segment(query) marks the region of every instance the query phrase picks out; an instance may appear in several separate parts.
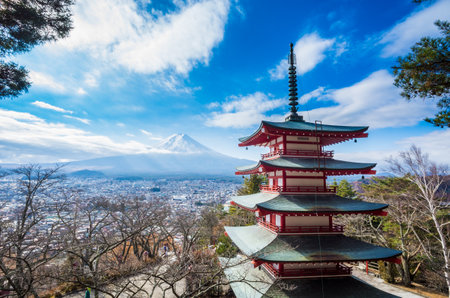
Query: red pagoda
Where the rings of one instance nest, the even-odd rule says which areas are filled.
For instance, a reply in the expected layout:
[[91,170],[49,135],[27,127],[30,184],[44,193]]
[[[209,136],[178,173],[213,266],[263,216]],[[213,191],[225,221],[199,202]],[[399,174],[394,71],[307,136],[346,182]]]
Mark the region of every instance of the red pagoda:
[[[292,43],[289,58],[289,95],[290,115],[282,122],[262,121],[261,125],[252,135],[240,139],[240,146],[263,146],[269,148],[269,153],[263,154],[260,161],[253,165],[238,168],[236,175],[258,174],[267,176],[267,185],[262,185],[259,193],[249,195],[232,197],[232,204],[255,213],[257,224],[252,226],[234,227],[225,227],[226,233],[243,254],[252,259],[251,264],[239,265],[239,269],[227,269],[225,272],[229,280],[245,280],[240,276],[244,273],[251,279],[244,282],[232,282],[231,286],[237,297],[257,297],[273,295],[277,297],[328,297],[351,297],[348,291],[342,292],[347,287],[358,290],[356,297],[380,297],[380,291],[358,281],[351,277],[352,269],[346,264],[364,261],[382,260],[396,262],[401,251],[377,246],[345,236],[344,227],[333,222],[333,217],[338,215],[361,214],[384,216],[388,205],[349,199],[336,195],[336,189],[327,185],[327,176],[359,174],[374,174],[375,163],[360,163],[333,159],[333,151],[325,151],[323,147],[354,139],[367,137],[367,126],[346,126],[326,125],[318,121],[314,123],[306,122],[297,112],[297,85],[295,56]],[[270,285],[278,279],[293,285],[291,291],[276,289]]]

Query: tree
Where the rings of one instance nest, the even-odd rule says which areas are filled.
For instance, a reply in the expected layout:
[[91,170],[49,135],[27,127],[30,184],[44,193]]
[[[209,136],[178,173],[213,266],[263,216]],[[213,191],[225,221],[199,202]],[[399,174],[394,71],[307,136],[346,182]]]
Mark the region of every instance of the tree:
[[[18,175],[15,191],[9,194],[8,189],[1,189],[6,195],[11,194],[11,199],[17,199],[16,208],[13,213],[16,217],[4,218],[0,221],[0,289],[13,292],[17,297],[25,297],[31,295],[38,297],[38,285],[46,282],[38,276],[45,266],[59,254],[59,241],[57,236],[60,231],[60,226],[58,220],[46,226],[45,221],[47,217],[46,210],[51,207],[48,191],[55,188],[62,178],[56,174],[60,168],[43,169],[35,165],[30,165],[13,170],[12,174]],[[7,287],[2,289],[3,285]]]
[[450,54],[449,50],[450,40],[450,23],[447,21],[436,21],[436,25],[444,36],[438,38],[424,37],[411,48],[411,52],[407,56],[398,58],[398,64],[393,67],[395,78],[394,85],[403,89],[401,95],[408,100],[418,97],[424,99],[429,98],[438,100],[437,105],[440,110],[435,116],[435,118],[426,118],[425,120],[437,126],[450,126]]
[[335,179],[332,186],[338,187],[337,188],[337,195],[338,195],[345,198],[354,199],[357,195],[353,188],[353,187],[347,180],[343,179],[343,181],[342,179],[338,185]]
[[[401,276],[403,285],[411,286],[412,279],[422,263],[419,261],[415,269],[411,273],[411,268],[413,260],[422,248],[416,237],[417,234],[416,227],[419,222],[424,219],[417,209],[417,205],[414,198],[417,192],[417,188],[414,183],[405,178],[400,177],[378,178],[374,177],[372,183],[363,186],[364,193],[363,194],[368,200],[389,205],[389,216],[381,218],[373,218],[369,220],[369,224],[376,236],[376,238],[381,244],[392,248],[401,250],[402,254],[401,258],[402,262],[397,268]],[[388,263],[386,273],[391,273],[391,263]],[[391,276],[387,279],[394,280]]]
[[27,79],[27,69],[12,62],[5,62],[4,59],[12,55],[29,51],[35,46],[48,41],[52,41],[67,36],[72,27],[70,8],[74,0],[0,0],[0,98],[15,97],[28,90],[30,83]]
[[[437,260],[442,269],[442,263],[438,260],[443,260],[444,264],[443,273],[446,282],[450,298],[450,234],[449,230],[450,224],[450,220],[448,212],[448,192],[446,180],[447,179],[448,167],[434,163],[429,160],[427,155],[422,153],[418,147],[412,146],[409,151],[401,152],[399,159],[390,159],[391,171],[396,174],[404,176],[408,180],[417,186],[418,192],[414,198],[418,206],[417,210],[424,218],[428,218],[429,220],[419,222],[418,227],[425,233],[426,237],[431,237],[438,245],[441,257],[437,258],[433,257],[433,251],[429,251],[427,254],[432,262]],[[435,245],[427,247],[431,250],[435,249]]]
[[[99,297],[100,293],[110,297],[119,297],[124,291],[133,295],[140,289],[134,285],[133,275],[137,274],[147,265],[146,261],[142,256],[146,250],[150,256],[152,250],[146,246],[152,244],[155,239],[154,233],[162,234],[160,226],[156,230],[155,225],[163,222],[167,207],[156,202],[145,202],[133,197],[120,197],[109,200],[105,198],[98,198],[81,201],[75,194],[58,207],[57,214],[66,232],[62,238],[65,242],[63,249],[69,261],[64,266],[60,266],[58,274],[52,277],[61,282],[68,283],[82,289],[92,288],[95,297]],[[131,260],[130,250],[134,251],[135,261]],[[143,237],[150,240],[141,246]],[[114,281],[125,278],[127,279],[119,284]],[[157,250],[160,246],[159,238],[155,245]]]
[[263,182],[266,182],[266,178],[264,176],[260,175],[253,174],[248,178],[244,178],[244,182],[242,187],[238,190],[238,195],[248,195],[252,194],[257,193],[260,191],[260,187]]

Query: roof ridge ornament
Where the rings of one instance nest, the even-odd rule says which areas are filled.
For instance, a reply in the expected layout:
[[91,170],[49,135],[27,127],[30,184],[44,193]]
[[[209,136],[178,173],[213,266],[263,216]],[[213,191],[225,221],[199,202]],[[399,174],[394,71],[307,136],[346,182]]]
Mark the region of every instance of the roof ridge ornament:
[[285,121],[304,121],[302,116],[298,115],[297,112],[298,110],[296,106],[298,105],[297,88],[297,81],[296,68],[295,63],[296,65],[296,57],[293,48],[293,43],[290,43],[290,52],[288,57],[289,69],[289,104],[291,107],[289,116],[285,118]]

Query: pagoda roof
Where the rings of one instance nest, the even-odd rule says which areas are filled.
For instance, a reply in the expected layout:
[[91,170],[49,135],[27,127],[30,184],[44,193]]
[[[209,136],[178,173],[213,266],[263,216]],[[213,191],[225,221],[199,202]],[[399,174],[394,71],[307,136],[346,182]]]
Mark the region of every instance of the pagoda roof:
[[225,227],[226,232],[231,239],[239,248],[242,252],[252,258],[268,262],[329,262],[344,261],[348,262],[378,260],[392,258],[401,255],[401,251],[374,245],[342,235],[279,235],[265,229],[257,225],[252,226],[234,227]]
[[376,163],[365,163],[351,162],[339,160],[331,159],[333,158],[322,159],[320,165],[317,158],[281,157],[273,159],[267,160],[261,160],[256,164],[240,167],[237,168],[237,174],[246,173],[250,173],[254,172],[261,166],[269,169],[281,169],[304,170],[369,170],[376,166]]
[[333,125],[319,124],[303,121],[291,121],[276,122],[266,121],[262,121],[259,127],[252,135],[245,137],[239,138],[239,141],[242,143],[246,142],[250,140],[260,133],[264,127],[268,127],[276,129],[295,131],[316,132],[316,128],[318,133],[360,133],[365,132],[368,128],[368,126],[347,126]]
[[271,279],[267,273],[259,268],[254,268],[253,264],[242,256],[239,255],[231,259],[219,258],[221,264],[224,268],[224,272],[236,297],[241,298],[241,297],[252,298],[271,297],[288,298],[305,297],[305,293],[312,298],[327,298],[342,297],[357,298],[361,297],[370,298],[397,298],[401,297],[383,291],[368,284],[354,277],[309,278],[305,279],[294,279],[278,281]]
[[368,212],[381,210],[387,208],[388,204],[372,203],[363,201],[344,198],[335,194],[311,194],[289,195],[260,192],[258,193],[249,195],[232,197],[231,200],[236,204],[246,209],[255,210],[259,208],[272,211],[283,212],[299,212],[309,213],[313,212],[326,213],[347,213]]

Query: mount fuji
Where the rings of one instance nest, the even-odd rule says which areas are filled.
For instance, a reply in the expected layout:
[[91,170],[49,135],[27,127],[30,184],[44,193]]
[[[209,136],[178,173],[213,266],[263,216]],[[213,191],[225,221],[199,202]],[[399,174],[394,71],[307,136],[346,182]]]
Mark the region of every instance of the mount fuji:
[[66,172],[83,173],[99,173],[108,176],[129,176],[182,175],[186,174],[209,175],[234,176],[235,167],[253,163],[254,161],[231,157],[217,152],[201,144],[185,134],[175,134],[162,141],[148,152],[144,154],[122,155],[71,162],[64,167]]
[[166,150],[172,153],[180,153],[184,154],[199,153],[203,153],[214,152],[213,150],[201,144],[189,136],[185,134],[175,134],[161,141],[158,146],[156,146],[157,149]]

